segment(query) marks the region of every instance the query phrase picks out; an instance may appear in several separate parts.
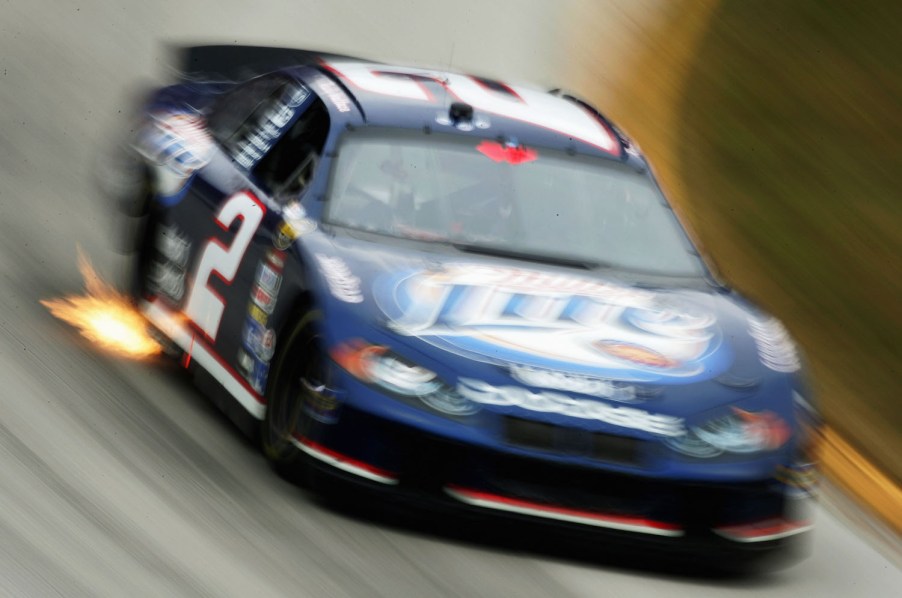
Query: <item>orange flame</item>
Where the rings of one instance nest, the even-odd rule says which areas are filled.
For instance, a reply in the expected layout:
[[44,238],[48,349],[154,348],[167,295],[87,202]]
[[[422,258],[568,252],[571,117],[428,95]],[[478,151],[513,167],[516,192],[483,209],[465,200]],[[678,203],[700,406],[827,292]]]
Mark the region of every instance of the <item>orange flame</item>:
[[39,301],[56,317],[76,327],[84,337],[103,348],[117,355],[138,359],[151,357],[161,352],[163,348],[148,334],[145,320],[128,299],[99,277],[79,246],[78,251],[78,267],[84,280],[87,295],[70,295],[62,298]]

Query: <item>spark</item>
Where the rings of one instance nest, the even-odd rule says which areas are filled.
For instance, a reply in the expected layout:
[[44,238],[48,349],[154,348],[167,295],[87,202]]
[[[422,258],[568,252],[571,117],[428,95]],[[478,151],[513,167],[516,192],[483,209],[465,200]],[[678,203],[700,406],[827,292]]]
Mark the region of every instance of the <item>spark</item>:
[[160,353],[163,348],[148,334],[146,321],[127,298],[99,277],[79,246],[78,251],[78,268],[84,280],[86,294],[69,296],[39,301],[56,317],[76,327],[83,336],[102,348],[114,354],[137,359],[148,358]]

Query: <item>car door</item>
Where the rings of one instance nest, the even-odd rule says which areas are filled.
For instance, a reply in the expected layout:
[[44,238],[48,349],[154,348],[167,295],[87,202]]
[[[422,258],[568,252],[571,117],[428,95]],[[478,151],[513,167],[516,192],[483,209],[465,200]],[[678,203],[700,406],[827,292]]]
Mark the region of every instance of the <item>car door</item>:
[[183,199],[167,211],[158,236],[178,248],[185,271],[184,292],[171,293],[164,300],[186,316],[195,340],[215,355],[216,366],[225,370],[214,377],[233,376],[260,405],[270,358],[274,349],[274,334],[267,321],[279,290],[283,260],[273,249],[272,239],[281,219],[281,208],[275,197],[285,191],[275,185],[281,181],[287,189],[295,189],[304,174],[269,156],[273,148],[289,131],[293,131],[315,98],[306,86],[288,75],[276,74],[257,78],[222,95],[207,113],[208,130],[217,144],[208,162],[195,175]]

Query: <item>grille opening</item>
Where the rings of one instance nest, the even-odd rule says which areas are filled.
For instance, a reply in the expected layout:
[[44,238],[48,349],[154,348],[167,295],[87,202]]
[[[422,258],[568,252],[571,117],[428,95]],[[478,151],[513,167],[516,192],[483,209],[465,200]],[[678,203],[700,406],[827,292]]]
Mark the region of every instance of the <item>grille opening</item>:
[[525,448],[551,451],[555,450],[555,435],[557,427],[552,424],[510,417],[506,417],[505,422],[505,438],[508,443]]
[[504,427],[506,443],[523,448],[552,452],[561,454],[582,455],[601,461],[617,464],[639,466],[641,462],[641,449],[643,441],[633,438],[604,433],[589,433],[584,431],[562,427],[547,423],[511,417],[506,417]]
[[632,438],[612,435],[601,433],[592,433],[591,456],[592,458],[608,462],[630,465],[639,465],[641,457],[640,452],[642,441]]

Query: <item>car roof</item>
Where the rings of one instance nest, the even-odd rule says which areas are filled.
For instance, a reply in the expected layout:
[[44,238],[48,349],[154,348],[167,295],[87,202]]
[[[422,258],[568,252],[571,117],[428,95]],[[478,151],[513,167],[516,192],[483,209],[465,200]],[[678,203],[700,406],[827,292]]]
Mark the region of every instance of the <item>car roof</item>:
[[[171,48],[180,55],[181,70],[188,79],[233,82],[275,71],[288,71],[310,84],[329,108],[333,126],[341,128],[361,125],[436,130],[562,150],[572,153],[595,155],[624,162],[640,169],[648,168],[637,147],[594,107],[577,97],[557,90],[547,91],[439,69],[420,68],[376,62],[356,57],[309,49],[221,44]],[[472,119],[456,122],[451,111],[454,103],[472,107]]]
[[[366,125],[439,131],[503,140],[508,143],[532,145],[626,161],[636,156],[626,138],[591,105],[571,95],[557,91],[548,92],[525,86],[508,84],[488,78],[447,71],[368,62],[341,58],[321,60],[315,68],[341,87],[342,91],[352,98]],[[333,93],[324,93],[321,85],[319,91],[327,103],[332,103],[333,115],[351,122],[347,102]]]

